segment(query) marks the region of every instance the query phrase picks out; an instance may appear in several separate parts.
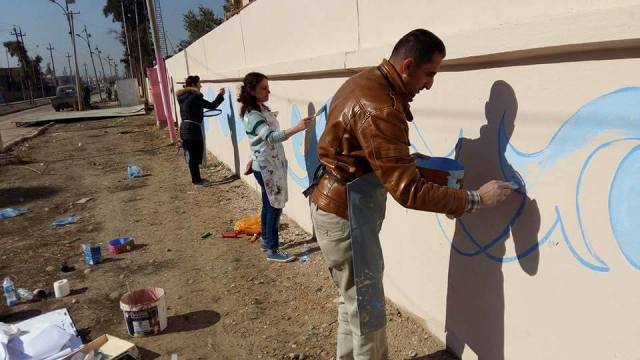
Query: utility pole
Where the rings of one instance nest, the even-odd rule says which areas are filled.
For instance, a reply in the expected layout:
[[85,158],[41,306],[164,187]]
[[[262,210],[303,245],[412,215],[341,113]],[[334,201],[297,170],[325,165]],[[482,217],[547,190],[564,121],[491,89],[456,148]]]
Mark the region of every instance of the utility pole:
[[59,85],[56,73],[54,59],[52,53],[52,52],[54,49],[50,43],[49,42],[49,47],[47,47],[47,50],[49,50],[52,64],[52,67],[54,79],[54,83],[57,87]]
[[140,30],[138,17],[137,4],[137,0],[135,0],[134,3],[136,22],[136,29],[138,45],[138,50],[140,70],[140,78],[142,87],[145,106],[145,110],[146,112],[149,104],[148,101],[148,95],[145,77],[144,67],[142,58],[142,54],[140,36]]
[[80,13],[69,12],[68,7],[68,0],[66,3],[66,10],[68,15],[70,26],[70,35],[73,49],[75,66],[75,77],[77,98],[78,104],[80,111],[84,111],[84,104],[81,98],[80,89],[80,79],[78,65],[77,56],[77,52],[75,40],[75,35],[74,37],[75,32],[73,16],[74,14],[78,14]]
[[[33,70],[28,70],[28,64],[29,60],[27,55],[26,48],[23,37],[26,35],[20,29],[19,32],[16,28],[16,25],[13,25],[13,31],[12,35],[16,35],[16,41],[21,45],[24,50],[25,59],[21,59],[27,62],[22,64],[21,69],[22,78],[26,78],[27,85],[29,92],[29,97],[31,102],[33,102],[33,95],[32,86],[31,82],[29,78],[29,72]],[[24,100],[24,94],[23,97]]]
[[[39,75],[41,89],[42,97],[43,99],[45,96],[43,79],[43,73],[41,70]],[[37,70],[35,61],[34,60],[33,66],[34,70],[34,74],[38,72],[35,70]],[[39,56],[39,55],[40,54],[36,55]]]
[[105,72],[101,56],[101,49],[100,51],[97,45],[95,48],[95,49],[99,59],[102,71],[102,75],[104,83],[107,83],[106,75]]
[[124,0],[121,0],[122,19],[124,28],[126,44],[127,46],[127,52],[129,63],[130,77],[133,78],[133,66],[130,47],[129,42],[126,19],[124,8]]
[[114,62],[114,70],[117,81],[119,79],[118,66],[118,64]]
[[[24,76],[23,68],[24,64],[20,64],[22,65],[19,68],[20,75],[19,82],[20,82],[22,95],[23,101],[26,101],[26,98],[25,93],[23,80]],[[20,35],[17,31],[16,27],[14,24],[13,29],[13,31],[9,34],[17,36],[16,37],[16,42],[18,42],[18,44],[21,44],[19,37]],[[19,56],[18,57],[19,62],[21,62]]]
[[94,72],[96,82],[99,93],[100,100],[102,103],[103,99],[102,97],[100,83],[98,79],[98,76],[93,56],[93,52],[90,44],[90,40],[91,34],[87,32],[86,24],[84,27],[83,33],[84,32],[86,38],[85,39],[89,48],[90,56]]
[[85,80],[88,86],[90,83],[90,79],[87,68],[87,64],[85,63],[83,63],[85,72]]
[[73,76],[73,73],[70,60],[71,56],[68,51],[66,57],[67,58],[69,67],[69,76]]
[[170,95],[167,80],[165,63],[160,48],[160,43],[158,30],[155,13],[154,0],[146,0],[147,10],[149,17],[150,24],[153,37],[153,42],[160,85],[162,100],[162,106],[164,106],[164,112],[166,115],[167,129],[168,127],[170,141],[175,143],[176,137],[176,130],[174,126],[174,121],[169,100]]
[[112,65],[111,63],[112,59],[110,56],[107,56],[106,59],[108,63],[108,65],[110,72],[110,77],[113,78]]
[[73,3],[76,1],[67,0],[65,1],[66,7],[64,7],[55,0],[48,0],[61,8],[64,14],[67,19],[69,27],[69,33],[71,40],[73,50],[75,69],[75,82],[77,97],[78,106],[81,111],[84,110],[84,105],[82,102],[80,91],[80,80],[78,64],[77,57],[77,51],[75,41],[75,32],[73,16],[81,13],[75,12],[69,11],[69,2]]
[[[35,70],[33,67],[33,64],[31,64],[31,68],[27,73],[28,76],[28,72],[33,72],[33,75],[31,80],[27,75],[28,80],[29,90],[31,102],[35,101],[34,100],[33,91],[33,87],[36,87]],[[22,45],[25,50],[25,54],[27,54],[26,44],[25,44],[24,40],[24,36],[27,36],[27,34],[22,32],[21,27],[19,27],[19,33]],[[27,63],[32,62],[29,60],[31,60],[27,55],[26,58]]]

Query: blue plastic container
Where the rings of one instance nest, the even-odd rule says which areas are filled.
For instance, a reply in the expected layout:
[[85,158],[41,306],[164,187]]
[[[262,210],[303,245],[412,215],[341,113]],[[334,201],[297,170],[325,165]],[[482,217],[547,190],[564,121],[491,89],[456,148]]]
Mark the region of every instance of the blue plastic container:
[[101,248],[99,245],[93,246],[87,244],[83,244],[82,246],[83,250],[84,258],[86,264],[90,265],[94,265],[99,264],[102,260]]
[[108,252],[114,255],[124,252],[129,251],[133,249],[134,242],[132,236],[126,236],[118,238],[108,241]]

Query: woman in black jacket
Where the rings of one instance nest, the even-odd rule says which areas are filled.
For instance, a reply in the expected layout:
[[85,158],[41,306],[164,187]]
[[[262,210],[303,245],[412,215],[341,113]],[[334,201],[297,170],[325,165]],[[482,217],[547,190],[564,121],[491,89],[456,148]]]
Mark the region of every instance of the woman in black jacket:
[[189,168],[193,185],[203,186],[204,182],[200,175],[199,166],[202,162],[205,147],[202,122],[204,109],[215,110],[224,100],[225,88],[220,89],[217,96],[213,102],[208,102],[200,91],[201,87],[199,76],[188,76],[185,82],[185,87],[177,92],[177,97],[180,107],[180,113],[182,121],[180,125],[180,137],[182,141],[185,155]]

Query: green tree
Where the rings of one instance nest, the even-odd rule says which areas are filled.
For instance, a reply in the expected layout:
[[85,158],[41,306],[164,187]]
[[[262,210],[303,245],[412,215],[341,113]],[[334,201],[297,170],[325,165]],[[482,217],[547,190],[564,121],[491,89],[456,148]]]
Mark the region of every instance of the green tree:
[[35,81],[37,76],[34,67],[39,70],[39,65],[42,59],[39,55],[34,59],[30,58],[26,49],[21,42],[17,41],[7,41],[2,43],[9,53],[10,57],[16,57],[20,66],[20,70],[22,75],[22,80],[30,79]]
[[225,21],[221,18],[216,16],[213,10],[207,7],[200,5],[197,13],[192,10],[187,11],[183,16],[183,21],[184,27],[188,34],[188,39],[180,41],[178,45],[179,50],[183,49],[217,27]]
[[234,0],[225,0],[225,2],[223,5],[223,10],[225,13],[226,14],[230,14],[234,13],[239,10],[236,5]]
[[[114,23],[120,23],[120,31],[111,31],[116,34],[116,39],[123,45],[123,53],[120,62],[125,65],[125,69],[128,74],[130,65],[138,78],[141,60],[144,68],[153,66],[154,62],[154,53],[152,40],[150,36],[149,25],[149,20],[144,1],[136,0],[107,0],[103,8],[103,13],[105,17],[111,16]],[[127,44],[125,35],[124,24],[126,24],[131,52],[131,58],[133,63],[129,65],[129,57],[127,51]],[[138,51],[138,35],[139,33],[142,52],[142,59],[139,58]],[[136,25],[136,20],[135,15],[137,5],[139,29]],[[124,7],[125,16],[123,20],[122,6]]]
[[36,88],[42,84],[41,79],[44,75],[41,66],[43,59],[40,55],[37,55],[33,58],[30,57],[27,50],[21,42],[17,41],[7,41],[2,44],[7,50],[11,57],[16,57],[18,60],[20,71],[20,82],[25,82]]

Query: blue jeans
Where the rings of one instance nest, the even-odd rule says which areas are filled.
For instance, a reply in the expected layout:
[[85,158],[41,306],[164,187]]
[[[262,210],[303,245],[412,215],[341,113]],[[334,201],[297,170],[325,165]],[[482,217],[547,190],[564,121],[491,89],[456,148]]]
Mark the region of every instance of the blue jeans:
[[262,247],[269,250],[277,250],[279,247],[279,241],[278,230],[280,217],[282,213],[282,209],[276,208],[271,205],[267,194],[262,176],[260,172],[254,171],[253,173],[257,181],[261,187],[262,199],[261,221],[262,235]]

